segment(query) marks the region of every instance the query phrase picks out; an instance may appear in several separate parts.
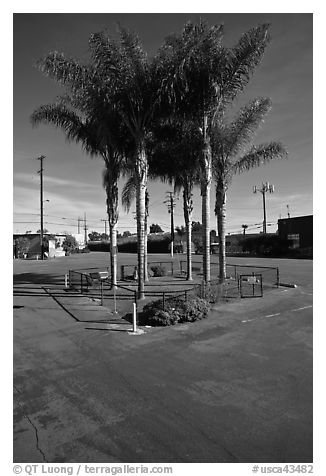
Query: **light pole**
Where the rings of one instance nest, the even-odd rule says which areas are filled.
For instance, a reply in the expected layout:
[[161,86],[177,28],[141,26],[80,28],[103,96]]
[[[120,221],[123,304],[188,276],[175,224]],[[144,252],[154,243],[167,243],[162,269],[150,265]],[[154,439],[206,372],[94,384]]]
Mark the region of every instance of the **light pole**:
[[273,185],[268,182],[264,183],[262,183],[262,187],[258,189],[255,185],[253,188],[253,193],[257,193],[258,192],[262,193],[263,197],[263,217],[264,215],[263,224],[263,233],[266,234],[267,232],[266,212],[266,200],[265,198],[266,192],[273,193],[274,191],[274,185]]

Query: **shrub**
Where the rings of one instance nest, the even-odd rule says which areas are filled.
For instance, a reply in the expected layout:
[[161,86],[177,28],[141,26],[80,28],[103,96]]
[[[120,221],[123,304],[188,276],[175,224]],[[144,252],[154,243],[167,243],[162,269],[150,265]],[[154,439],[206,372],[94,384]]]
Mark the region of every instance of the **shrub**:
[[142,313],[139,316],[139,325],[162,326],[169,326],[177,323],[192,322],[207,317],[209,306],[208,302],[202,299],[196,297],[192,297],[185,301],[180,298],[171,298],[166,300],[163,307],[163,300],[154,301],[144,306]]
[[193,322],[201,319],[206,318],[209,310],[209,305],[207,301],[197,297],[184,301],[180,301],[179,313],[180,315],[179,322]]
[[150,269],[152,270],[154,278],[155,277],[161,277],[166,275],[166,269],[163,267],[159,265],[155,266],[152,266]]

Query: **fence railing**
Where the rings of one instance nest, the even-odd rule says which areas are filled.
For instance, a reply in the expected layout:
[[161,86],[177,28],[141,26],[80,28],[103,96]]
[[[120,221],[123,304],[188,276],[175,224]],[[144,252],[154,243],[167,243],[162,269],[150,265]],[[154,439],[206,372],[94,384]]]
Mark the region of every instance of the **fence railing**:
[[[152,273],[152,268],[159,267],[164,269],[164,275],[170,276],[174,276],[178,270],[176,264],[172,261],[157,261],[153,262],[149,262],[147,266],[149,275]],[[136,280],[138,273],[138,265],[120,265],[120,280]]]
[[[226,266],[227,277],[233,279],[237,281],[241,275],[248,274],[262,274],[265,285],[269,284],[278,287],[280,282],[279,273],[279,267],[274,267],[254,265],[231,264],[227,263]],[[192,261],[192,271],[202,273],[202,262]],[[218,263],[211,262],[211,272],[212,276],[218,274],[219,267]],[[184,261],[180,261],[180,274],[186,274],[187,262],[183,260]]]

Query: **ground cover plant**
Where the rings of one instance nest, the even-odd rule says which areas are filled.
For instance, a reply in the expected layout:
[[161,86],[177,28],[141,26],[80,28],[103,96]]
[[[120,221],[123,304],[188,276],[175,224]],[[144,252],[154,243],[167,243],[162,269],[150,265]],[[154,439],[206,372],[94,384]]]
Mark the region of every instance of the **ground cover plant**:
[[149,325],[154,327],[159,326],[168,326],[186,322],[192,322],[206,318],[210,307],[207,301],[197,297],[190,297],[186,300],[177,297],[175,298],[165,299],[165,301],[161,300],[154,301],[144,306],[142,313],[139,314],[139,325]]

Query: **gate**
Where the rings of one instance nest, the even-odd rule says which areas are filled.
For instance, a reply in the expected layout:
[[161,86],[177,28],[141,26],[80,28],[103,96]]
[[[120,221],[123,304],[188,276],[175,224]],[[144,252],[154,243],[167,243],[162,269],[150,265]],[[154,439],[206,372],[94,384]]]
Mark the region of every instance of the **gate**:
[[262,274],[252,274],[250,275],[240,275],[239,278],[238,284],[241,298],[263,297],[263,283]]

